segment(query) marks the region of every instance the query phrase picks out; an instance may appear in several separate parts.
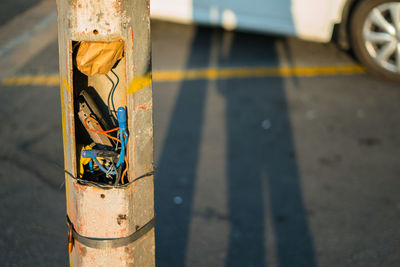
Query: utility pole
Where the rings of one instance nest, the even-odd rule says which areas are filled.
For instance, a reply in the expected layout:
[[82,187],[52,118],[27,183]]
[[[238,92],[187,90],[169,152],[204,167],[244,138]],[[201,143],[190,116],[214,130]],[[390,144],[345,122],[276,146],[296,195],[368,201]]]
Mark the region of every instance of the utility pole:
[[[67,211],[67,218],[69,229],[68,240],[69,260],[71,266],[155,266],[153,166],[153,130],[152,107],[151,52],[149,9],[149,0],[57,0],[58,16],[58,32],[63,141]],[[112,134],[110,128],[119,128]],[[107,56],[115,61],[107,61]],[[94,53],[98,54],[87,60]]]

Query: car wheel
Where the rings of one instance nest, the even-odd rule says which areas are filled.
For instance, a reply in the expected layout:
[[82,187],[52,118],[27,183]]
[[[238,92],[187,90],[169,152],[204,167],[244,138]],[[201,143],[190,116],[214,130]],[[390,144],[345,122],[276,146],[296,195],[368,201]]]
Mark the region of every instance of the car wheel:
[[352,15],[350,25],[350,34],[352,49],[357,57],[370,73],[374,74],[383,78],[400,82],[400,1],[380,0],[364,0],[359,3]]

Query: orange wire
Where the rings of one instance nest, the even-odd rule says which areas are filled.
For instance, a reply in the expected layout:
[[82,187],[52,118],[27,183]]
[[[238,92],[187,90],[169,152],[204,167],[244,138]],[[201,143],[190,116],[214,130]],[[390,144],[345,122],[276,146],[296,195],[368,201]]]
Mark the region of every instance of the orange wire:
[[100,129],[101,129],[100,125],[99,124],[95,119],[91,117],[87,117],[87,119],[86,117],[84,121],[85,123],[85,127],[90,131],[97,133],[107,133],[115,131],[119,129],[119,127],[109,130],[97,130],[89,128],[86,121],[89,119],[95,122]]
[[[97,121],[93,118],[92,117],[88,117],[84,120],[84,124],[86,128],[86,129],[92,132],[99,133],[106,135],[109,138],[118,142],[120,142],[120,140],[119,139],[112,136],[108,134],[107,133],[115,131],[119,129],[119,127],[110,130],[104,131],[103,131],[101,127]],[[87,119],[90,119],[94,121],[101,130],[95,130],[90,128],[87,124]]]
[[112,136],[108,134],[104,133],[104,135],[105,135],[109,138],[118,142],[120,142],[120,140],[119,139]]
[[127,173],[128,167],[128,163],[126,155],[125,156],[126,167],[122,175],[121,183],[124,184],[124,177]]

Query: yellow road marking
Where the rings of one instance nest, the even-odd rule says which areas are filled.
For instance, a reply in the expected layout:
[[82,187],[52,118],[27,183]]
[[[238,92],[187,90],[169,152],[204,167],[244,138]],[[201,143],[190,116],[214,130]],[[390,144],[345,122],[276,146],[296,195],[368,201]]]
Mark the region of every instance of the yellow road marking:
[[39,76],[29,75],[23,76],[9,77],[2,80],[2,84],[5,85],[19,86],[24,85],[41,85],[54,86],[59,85],[60,81],[59,75],[57,74],[55,75],[37,75]]
[[[207,79],[211,80],[220,79],[239,78],[262,77],[288,77],[292,76],[307,77],[337,75],[349,75],[366,73],[363,67],[359,65],[346,65],[344,66],[327,66],[305,67],[263,67],[241,68],[223,68],[219,69],[215,68],[196,69],[188,70],[174,70],[154,71],[152,74],[154,82],[172,82],[184,80],[194,80]],[[40,76],[31,75],[23,76],[9,77],[2,80],[2,85],[17,86],[26,85],[55,86],[59,84],[59,75],[38,75]],[[128,92],[135,91],[136,87],[132,88]]]
[[364,69],[360,66],[356,65],[351,65],[347,66],[333,66],[311,67],[279,67],[281,68],[273,67],[239,68],[213,69],[214,68],[206,69],[201,69],[181,71],[161,71],[153,73],[153,80],[163,82],[170,81],[188,80],[205,79],[220,79],[235,78],[258,77],[281,76],[287,77],[290,76],[312,76],[327,75],[350,74],[355,74],[364,73]]

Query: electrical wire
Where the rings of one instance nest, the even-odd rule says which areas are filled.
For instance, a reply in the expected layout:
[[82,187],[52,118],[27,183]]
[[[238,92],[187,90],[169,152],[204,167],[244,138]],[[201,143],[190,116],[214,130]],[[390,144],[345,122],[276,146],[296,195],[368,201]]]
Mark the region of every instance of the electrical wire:
[[97,164],[101,171],[105,173],[107,175],[105,176],[112,174],[112,175],[117,173],[114,171],[112,171],[112,167],[107,169],[102,165],[100,163],[97,159],[97,158],[94,157],[93,159],[96,164]]
[[[119,159],[116,168],[114,165],[110,168],[108,168],[108,169],[101,165],[97,158],[93,158],[94,162],[97,164],[101,171],[105,173],[107,175],[105,176],[112,175],[117,175],[116,180],[118,183],[120,179],[122,184],[124,184],[124,175],[126,175],[128,163],[127,162],[125,152],[125,147],[127,144],[128,136],[126,132],[124,131],[123,133],[119,132],[120,139],[108,135],[108,133],[113,132],[119,130],[119,127],[109,130],[102,130],[101,126],[99,124],[95,119],[91,117],[87,117],[84,121],[85,126],[87,130],[94,132],[103,134],[112,139],[117,141],[121,143],[121,150],[120,157]],[[118,171],[117,168],[124,163],[123,159],[125,159],[126,165],[126,167],[123,174],[119,177]],[[92,129],[87,125],[87,121],[88,119],[92,120],[101,130],[98,130]]]
[[111,95],[111,99],[112,107],[115,114],[116,112],[116,110],[114,102],[114,94],[116,89],[120,81],[118,76],[113,70],[112,68],[111,71],[114,75],[116,77],[117,81],[115,85],[113,90],[112,91]]
[[[107,133],[109,133],[115,131],[116,131],[120,128],[119,127],[109,130],[103,131],[99,123],[95,119],[91,117],[86,117],[84,121],[84,125],[87,130],[92,132],[99,133],[106,135],[109,138],[118,142],[120,142],[120,140],[119,139],[112,136]],[[96,130],[91,128],[87,125],[87,121],[88,119],[92,120],[101,130]]]
[[[126,164],[125,169],[121,177],[121,183],[124,184],[124,178],[126,174],[126,178],[127,182],[129,182],[128,178],[128,174],[127,173],[129,165],[128,164],[127,156],[125,153],[125,162]],[[127,148],[128,139],[125,145],[126,145]]]
[[121,132],[120,130],[119,134],[121,146],[121,150],[119,159],[116,166],[117,166],[117,168],[121,166],[124,162],[125,150],[127,144],[128,136],[127,132],[124,130]]
[[86,185],[90,185],[103,189],[123,188],[128,186],[143,178],[148,177],[154,175],[155,171],[151,171],[146,173],[142,175],[137,177],[131,181],[127,183],[123,184],[112,185],[102,184],[99,183],[86,180],[76,177],[71,173],[68,171],[64,169],[64,172],[72,178],[81,184]]
[[116,179],[115,178],[116,181],[121,179],[120,176],[121,178],[120,174],[121,174],[120,170],[117,169],[114,163],[115,162],[112,162],[112,166],[115,171]]
[[116,113],[115,109],[111,110],[110,100],[111,96],[112,93],[115,87],[116,87],[114,82],[108,75],[107,73],[106,76],[109,80],[111,82],[112,86],[109,92],[107,99],[107,103],[108,111],[109,115],[115,125],[115,120],[114,116]]
[[[124,184],[124,178],[126,174],[127,175],[128,165],[128,162],[126,156],[125,154],[125,157],[126,167],[121,177],[121,183]],[[126,176],[127,180],[129,178]]]
[[92,129],[87,125],[86,120],[90,119],[91,120],[95,122],[99,127],[100,128],[101,128],[97,120],[92,117],[89,117],[85,118],[85,126],[89,131],[97,133],[108,133],[113,132],[119,130],[119,127],[113,128],[115,129],[105,130],[98,130]]

